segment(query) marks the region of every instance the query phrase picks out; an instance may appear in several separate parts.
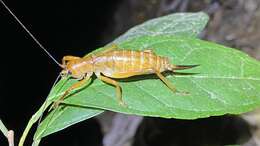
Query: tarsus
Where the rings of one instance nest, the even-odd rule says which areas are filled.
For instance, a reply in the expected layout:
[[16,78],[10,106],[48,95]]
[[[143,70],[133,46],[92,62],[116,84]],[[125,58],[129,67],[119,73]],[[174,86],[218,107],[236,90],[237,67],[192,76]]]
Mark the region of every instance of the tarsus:
[[44,50],[44,51],[47,55],[48,56],[58,65],[61,67],[64,67],[51,55],[45,48],[34,36],[25,26],[16,16],[3,1],[4,0],[0,0],[3,5],[15,19],[22,27],[31,37],[40,47],[40,48]]

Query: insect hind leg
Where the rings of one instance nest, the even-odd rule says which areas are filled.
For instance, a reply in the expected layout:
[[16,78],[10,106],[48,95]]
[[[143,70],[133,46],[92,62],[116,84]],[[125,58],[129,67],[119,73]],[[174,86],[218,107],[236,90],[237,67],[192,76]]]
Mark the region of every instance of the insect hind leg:
[[172,90],[170,91],[173,91],[175,93],[180,93],[182,95],[186,95],[190,93],[186,92],[182,92],[178,91],[174,85],[166,78],[158,71],[155,71],[156,74],[166,86],[170,89]]

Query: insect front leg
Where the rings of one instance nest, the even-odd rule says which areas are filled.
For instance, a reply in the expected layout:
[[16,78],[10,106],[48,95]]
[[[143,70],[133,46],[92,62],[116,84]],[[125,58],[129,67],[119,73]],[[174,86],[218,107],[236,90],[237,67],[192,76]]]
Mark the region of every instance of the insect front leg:
[[59,105],[71,91],[76,89],[79,88],[83,87],[90,78],[90,76],[86,76],[85,78],[80,81],[75,83],[65,91],[63,95],[54,102],[50,109],[54,108],[54,109],[58,107]]
[[115,86],[116,88],[116,96],[119,104],[123,106],[127,106],[127,104],[123,101],[122,96],[121,88],[118,82],[110,78],[106,77],[102,75],[98,75],[97,77],[104,82]]

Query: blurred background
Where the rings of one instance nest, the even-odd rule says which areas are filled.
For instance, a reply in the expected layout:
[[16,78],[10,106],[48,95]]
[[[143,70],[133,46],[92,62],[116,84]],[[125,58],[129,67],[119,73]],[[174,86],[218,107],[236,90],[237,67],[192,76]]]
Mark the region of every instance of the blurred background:
[[[149,19],[176,12],[192,12],[203,11],[210,15],[210,20],[205,31],[200,34],[201,38],[239,49],[260,61],[260,0],[123,0],[74,1],[70,0],[58,1],[45,0],[37,1],[29,0],[25,1],[13,0],[4,0],[8,5],[35,36],[50,52],[56,59],[61,60],[64,55],[82,56],[95,49],[105,45],[132,27]],[[230,115],[196,120],[192,121],[170,119],[148,118],[118,114],[107,112],[95,118],[89,119],[43,139],[42,145],[58,145],[81,146],[85,145],[94,146],[173,146],[195,145],[200,146],[216,146],[236,144],[247,146],[260,145],[260,117],[257,110],[240,116],[234,116]],[[17,143],[20,136],[31,115],[37,110],[44,101],[54,81],[61,69],[51,60],[45,54],[30,37],[2,6],[0,6],[1,20],[0,34],[1,39],[0,44],[1,49],[0,54],[0,117],[7,127],[15,131],[15,142]],[[8,145],[5,137],[0,134],[0,146]],[[31,144],[33,131],[26,142],[26,146]]]

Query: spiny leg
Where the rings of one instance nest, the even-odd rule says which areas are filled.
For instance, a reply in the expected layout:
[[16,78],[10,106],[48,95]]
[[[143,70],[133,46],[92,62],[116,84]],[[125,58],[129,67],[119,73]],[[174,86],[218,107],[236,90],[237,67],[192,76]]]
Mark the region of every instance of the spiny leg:
[[181,93],[182,95],[186,95],[189,93],[187,92],[182,92],[178,91],[174,85],[166,78],[158,71],[155,71],[156,75],[165,83],[167,87],[171,89],[174,93]]
[[126,103],[123,101],[122,96],[121,88],[118,82],[110,78],[106,77],[102,75],[101,75],[97,76],[97,77],[104,82],[115,86],[116,88],[116,96],[119,104],[123,106],[126,106]]
[[64,94],[60,97],[58,97],[60,98],[56,100],[58,101],[55,101],[53,105],[52,105],[50,109],[55,108],[59,107],[58,106],[65,98],[71,91],[77,88],[79,88],[83,86],[89,79],[91,77],[86,76],[83,80],[80,81],[75,83],[66,90]]

